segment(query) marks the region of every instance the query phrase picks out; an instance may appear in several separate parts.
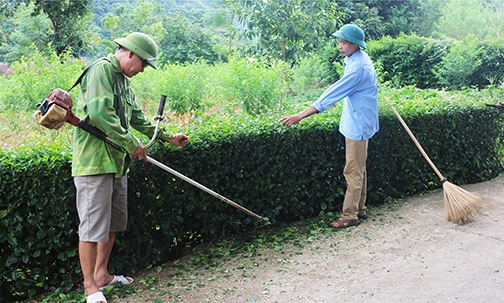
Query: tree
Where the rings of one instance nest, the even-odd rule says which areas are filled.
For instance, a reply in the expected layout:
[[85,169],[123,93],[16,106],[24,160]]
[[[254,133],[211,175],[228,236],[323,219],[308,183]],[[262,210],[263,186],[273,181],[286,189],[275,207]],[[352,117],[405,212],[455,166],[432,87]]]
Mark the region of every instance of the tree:
[[112,10],[110,10],[102,17],[101,22],[104,34],[111,39],[104,42],[111,50],[117,46],[111,41],[117,37],[121,37],[135,31],[140,31],[150,35],[159,46],[159,55],[158,62],[164,63],[168,62],[175,63],[193,62],[199,59],[203,59],[208,62],[215,62],[219,56],[213,50],[214,44],[208,31],[198,22],[194,20],[190,20],[185,16],[174,13],[179,11],[178,7],[172,3],[162,3],[158,1],[146,0],[139,0],[132,4],[125,2],[118,5]]
[[458,40],[462,40],[468,35],[472,34],[479,39],[483,39],[487,36],[488,31],[483,18],[483,0],[449,0],[441,10],[442,16],[437,25],[437,32],[440,37],[446,37]]
[[219,60],[219,56],[213,49],[214,43],[212,42],[211,35],[202,27],[181,16],[171,17],[169,16],[165,18],[163,26],[166,31],[165,37],[160,41],[159,46],[163,50],[160,56],[160,62],[181,63],[187,62],[191,63],[196,61],[202,59],[209,63],[213,63]]
[[211,29],[215,33],[216,37],[215,41],[217,43],[214,48],[219,55],[219,57],[222,55],[230,56],[233,50],[233,39],[236,35],[236,27],[234,26],[235,18],[235,12],[230,9],[232,6],[232,0],[216,0],[217,7],[211,8],[202,16],[202,23]]
[[444,4],[444,1],[434,0],[419,0],[418,13],[412,18],[412,22],[414,25],[413,33],[414,32],[422,36],[428,37],[433,35],[435,29],[435,25],[441,16],[441,9]]
[[384,36],[398,37],[402,32],[406,34],[415,33],[422,35],[428,35],[432,31],[433,25],[440,17],[440,11],[443,1],[435,0],[364,0],[360,1],[348,0],[336,0],[337,7],[338,11],[342,14],[341,19],[342,23],[354,23],[360,26],[365,32],[367,37],[371,39],[378,39]]
[[483,4],[483,10],[485,14],[484,22],[488,29],[488,35],[493,36],[497,38],[502,38],[502,34],[504,30],[504,2],[501,0],[486,0]]
[[339,26],[349,23],[355,24],[362,28],[366,35],[366,39],[377,39],[388,33],[388,26],[384,15],[380,15],[381,11],[381,7],[374,3],[376,1],[363,1],[341,0],[334,1],[337,5],[336,9],[341,15]]
[[254,54],[285,60],[294,58],[297,52],[313,50],[323,44],[334,29],[334,25],[337,19],[330,1],[322,0],[318,1],[292,0],[276,0],[266,1],[240,0],[227,3],[233,5],[232,10],[238,12],[238,18],[242,26],[242,32],[248,39],[258,41]]
[[160,2],[149,0],[140,0],[132,4],[125,2],[120,4],[116,12],[119,17],[119,21],[116,32],[114,33],[113,38],[120,37],[135,31],[143,32],[152,36],[155,41],[159,41],[163,38],[165,33],[155,32],[150,30],[152,25],[158,23],[162,23],[164,17],[166,13],[165,8]]
[[13,16],[18,8],[21,4],[33,4],[33,10],[30,16],[37,16],[43,13],[48,17],[51,23],[52,32],[48,38],[49,41],[58,54],[68,50],[76,56],[80,55],[89,50],[86,40],[86,31],[81,22],[91,13],[92,8],[91,4],[93,0],[69,0],[65,1],[43,0],[11,0],[7,1],[3,0],[0,3],[0,13],[9,16]]
[[253,41],[257,41],[255,53],[261,55],[277,56],[276,53],[280,53],[280,57],[284,59],[290,58],[295,54],[321,49],[330,36],[330,33],[344,24],[351,23],[359,25],[366,34],[366,39],[378,39],[385,35],[396,37],[403,33],[417,33],[421,35],[428,35],[432,33],[435,24],[441,15],[442,1],[434,0],[333,0],[310,1],[298,0],[240,0],[231,2],[243,26],[243,34]]
[[46,18],[42,16],[30,17],[34,5],[30,4],[27,8],[25,4],[21,4],[12,17],[7,21],[3,22],[2,38],[4,36],[4,42],[0,47],[1,62],[11,63],[17,60],[23,56],[29,56],[35,53],[36,50],[43,52],[48,48],[47,42],[49,39],[51,31],[50,26],[50,21]]

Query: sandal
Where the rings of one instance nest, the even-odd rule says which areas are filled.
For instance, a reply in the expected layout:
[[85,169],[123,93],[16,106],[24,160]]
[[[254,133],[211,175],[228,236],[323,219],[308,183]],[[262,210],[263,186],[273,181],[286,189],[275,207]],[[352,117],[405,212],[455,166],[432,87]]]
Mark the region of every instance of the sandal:
[[99,288],[101,290],[111,286],[123,284],[121,285],[128,285],[134,282],[133,278],[129,277],[125,277],[124,275],[113,275],[113,278],[111,282],[110,282],[106,285]]
[[93,294],[86,297],[86,302],[89,303],[96,303],[100,302],[107,303],[107,301],[102,292],[97,292]]
[[331,223],[331,226],[334,228],[347,228],[347,227],[359,225],[361,223],[358,219],[352,220],[347,219],[343,217],[340,218]]

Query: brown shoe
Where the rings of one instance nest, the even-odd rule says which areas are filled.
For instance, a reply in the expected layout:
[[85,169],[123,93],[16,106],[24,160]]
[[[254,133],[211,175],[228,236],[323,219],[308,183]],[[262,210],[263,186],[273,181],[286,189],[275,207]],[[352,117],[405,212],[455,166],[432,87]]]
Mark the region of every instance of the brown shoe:
[[343,217],[340,218],[331,223],[331,226],[334,228],[345,228],[358,225],[361,223],[358,219],[352,220],[347,219]]

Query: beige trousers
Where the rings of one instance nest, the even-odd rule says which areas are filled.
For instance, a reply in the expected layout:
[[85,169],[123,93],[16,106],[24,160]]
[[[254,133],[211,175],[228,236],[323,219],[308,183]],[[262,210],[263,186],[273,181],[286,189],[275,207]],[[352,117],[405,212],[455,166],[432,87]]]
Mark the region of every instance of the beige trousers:
[[367,181],[366,164],[367,156],[368,140],[353,140],[346,138],[346,164],[344,170],[344,175],[346,179],[347,185],[343,206],[343,217],[350,220],[357,219],[359,215],[366,215],[366,206],[365,206],[367,190]]

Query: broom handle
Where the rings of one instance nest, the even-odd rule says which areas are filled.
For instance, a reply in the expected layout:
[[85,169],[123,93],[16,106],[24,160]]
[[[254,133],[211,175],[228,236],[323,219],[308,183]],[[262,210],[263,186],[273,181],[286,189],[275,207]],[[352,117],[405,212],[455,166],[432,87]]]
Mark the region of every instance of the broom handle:
[[424,157],[438,176],[442,182],[443,181],[446,180],[442,175],[434,164],[430,159],[416,138],[402,118],[401,116],[395,108],[391,103],[388,97],[385,96],[384,98],[390,106],[409,135],[413,141]]

